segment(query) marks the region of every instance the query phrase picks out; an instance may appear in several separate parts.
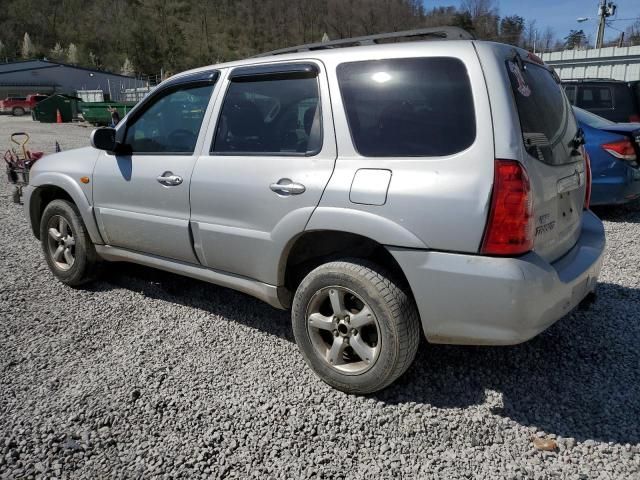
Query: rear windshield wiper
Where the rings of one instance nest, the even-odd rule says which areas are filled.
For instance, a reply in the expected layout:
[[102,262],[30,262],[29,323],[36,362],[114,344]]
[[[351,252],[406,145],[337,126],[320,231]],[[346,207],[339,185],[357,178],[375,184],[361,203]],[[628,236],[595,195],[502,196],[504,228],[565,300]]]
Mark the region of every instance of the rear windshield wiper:
[[586,143],[583,128],[578,128],[575,135],[569,143],[569,147],[573,149],[572,155],[578,155],[581,153],[577,151],[578,148]]
[[577,148],[582,145],[586,143],[583,129],[582,128],[578,128],[576,133],[570,143],[570,144],[573,148]]

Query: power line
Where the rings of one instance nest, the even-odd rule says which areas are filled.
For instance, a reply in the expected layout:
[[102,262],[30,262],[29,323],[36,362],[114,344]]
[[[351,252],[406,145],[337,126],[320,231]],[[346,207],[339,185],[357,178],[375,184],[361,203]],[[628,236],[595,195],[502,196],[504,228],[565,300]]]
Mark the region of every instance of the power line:
[[624,33],[624,31],[614,27],[608,22],[606,23],[607,27],[608,27],[616,31]]

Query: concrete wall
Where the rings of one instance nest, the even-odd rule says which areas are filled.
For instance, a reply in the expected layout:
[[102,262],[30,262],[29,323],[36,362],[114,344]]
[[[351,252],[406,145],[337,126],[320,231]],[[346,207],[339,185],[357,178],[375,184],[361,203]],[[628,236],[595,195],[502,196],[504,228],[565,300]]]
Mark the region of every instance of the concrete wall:
[[548,64],[554,67],[561,79],[566,80],[571,79],[600,78],[630,81],[640,80],[640,45],[631,47],[610,47],[599,49],[575,50],[567,50],[542,54],[542,59]]

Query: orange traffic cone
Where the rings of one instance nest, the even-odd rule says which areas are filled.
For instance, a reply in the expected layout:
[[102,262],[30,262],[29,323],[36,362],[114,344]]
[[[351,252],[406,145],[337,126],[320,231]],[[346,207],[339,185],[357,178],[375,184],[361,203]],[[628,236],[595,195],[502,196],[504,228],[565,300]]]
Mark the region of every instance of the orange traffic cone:
[[56,118],[56,123],[61,124],[59,123],[63,123],[62,117],[59,109],[57,109]]

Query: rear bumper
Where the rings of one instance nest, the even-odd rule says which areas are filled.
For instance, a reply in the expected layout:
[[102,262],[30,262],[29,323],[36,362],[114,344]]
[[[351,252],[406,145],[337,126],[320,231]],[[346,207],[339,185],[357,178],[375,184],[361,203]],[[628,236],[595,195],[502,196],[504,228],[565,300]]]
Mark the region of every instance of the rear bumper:
[[594,289],[601,269],[605,243],[604,229],[601,221],[590,211],[583,216],[583,229],[576,245],[559,260],[551,264],[532,252],[517,258],[501,258],[407,249],[392,247],[388,248],[405,273],[417,303],[426,337],[433,343],[488,345],[507,345],[521,343],[537,335],[573,309]]
[[640,197],[640,169],[633,168],[625,165],[621,175],[598,177],[593,180],[592,188],[591,205],[615,205],[624,204]]

